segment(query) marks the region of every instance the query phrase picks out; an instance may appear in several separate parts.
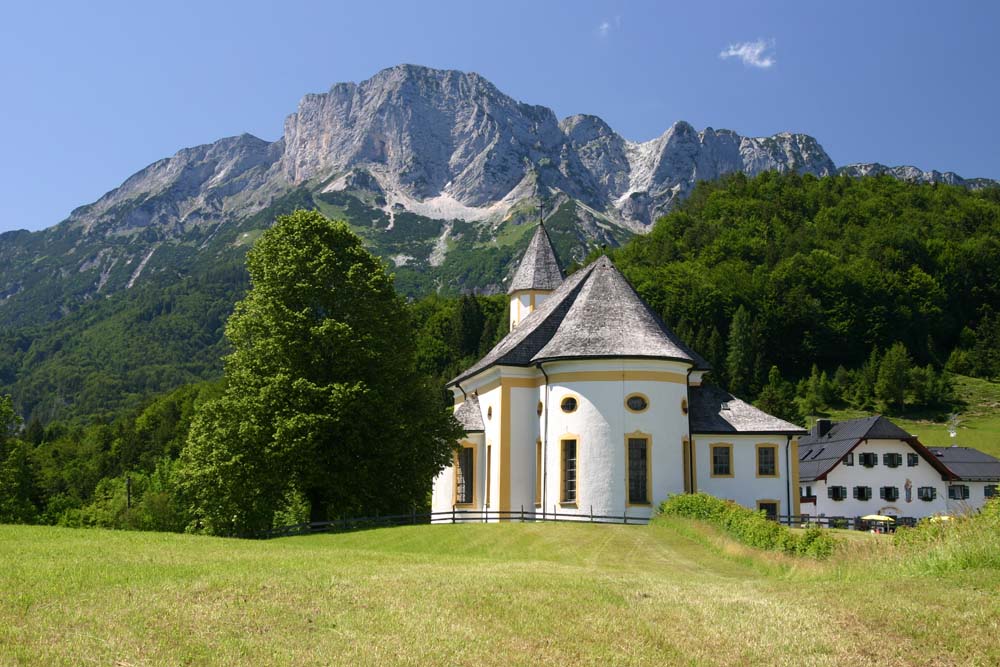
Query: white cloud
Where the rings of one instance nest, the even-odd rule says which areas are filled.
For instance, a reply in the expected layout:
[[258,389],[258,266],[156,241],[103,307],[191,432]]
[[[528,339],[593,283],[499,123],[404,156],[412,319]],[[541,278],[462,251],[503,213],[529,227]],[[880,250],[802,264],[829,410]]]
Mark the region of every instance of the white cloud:
[[597,32],[600,37],[605,38],[610,34],[612,30],[617,30],[621,28],[621,16],[615,16],[613,21],[606,19],[599,24],[597,28]]
[[775,48],[775,40],[759,39],[755,41],[731,44],[719,54],[719,58],[726,59],[737,56],[745,65],[764,69],[769,68],[776,63],[776,59],[772,53],[767,52]]

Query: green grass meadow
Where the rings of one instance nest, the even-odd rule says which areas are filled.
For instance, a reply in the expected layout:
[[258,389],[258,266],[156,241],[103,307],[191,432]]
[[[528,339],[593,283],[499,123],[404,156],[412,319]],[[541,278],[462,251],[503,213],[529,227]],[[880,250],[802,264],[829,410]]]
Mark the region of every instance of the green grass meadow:
[[567,665],[1000,665],[1000,570],[981,567],[934,575],[884,556],[892,546],[882,537],[857,535],[842,541],[833,559],[823,562],[763,553],[744,547],[699,523],[666,517],[651,526],[532,524],[418,526],[262,541],[248,541],[167,534],[0,526],[0,665]]

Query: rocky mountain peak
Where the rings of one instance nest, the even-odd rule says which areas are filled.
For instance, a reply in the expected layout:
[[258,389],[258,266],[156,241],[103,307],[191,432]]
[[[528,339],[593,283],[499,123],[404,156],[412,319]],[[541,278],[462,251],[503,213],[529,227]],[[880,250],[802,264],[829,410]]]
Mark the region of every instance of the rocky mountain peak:
[[[506,95],[480,74],[403,64],[380,71],[364,82],[335,84],[325,93],[306,94],[285,121],[283,138],[273,143],[246,134],[187,149],[150,165],[92,204],[75,210],[69,220],[89,232],[125,234],[152,226],[168,231],[224,222],[254,213],[284,193],[299,187],[332,190],[357,187],[378,194],[387,211],[404,210],[442,219],[503,220],[523,199],[536,196],[577,199],[608,223],[640,232],[690,191],[696,181],[738,171],[750,175],[772,170],[828,175],[838,171],[815,137],[785,131],[769,137],[744,137],[731,130],[706,128],[700,132],[688,122],[676,121],[661,135],[644,143],[625,140],[597,115],[577,114],[558,121],[550,108],[523,103]],[[924,172],[911,167],[886,167],[877,163],[845,167],[851,175],[886,173],[898,178],[979,186],[979,180],[967,181],[951,173]]]

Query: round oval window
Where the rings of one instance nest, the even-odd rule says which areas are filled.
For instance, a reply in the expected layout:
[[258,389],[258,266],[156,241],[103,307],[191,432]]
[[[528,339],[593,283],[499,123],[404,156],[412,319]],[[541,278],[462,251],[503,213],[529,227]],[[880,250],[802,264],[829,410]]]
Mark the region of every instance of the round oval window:
[[564,412],[569,413],[574,412],[578,406],[577,398],[569,396],[562,399],[561,404],[561,408]]
[[487,419],[490,420],[492,419],[492,406],[489,406],[487,410]]
[[544,402],[540,401],[537,404],[537,412],[538,416],[541,416],[543,412],[543,403]]
[[626,400],[626,404],[629,409],[635,412],[643,411],[648,407],[648,403],[645,397],[641,395],[631,395]]

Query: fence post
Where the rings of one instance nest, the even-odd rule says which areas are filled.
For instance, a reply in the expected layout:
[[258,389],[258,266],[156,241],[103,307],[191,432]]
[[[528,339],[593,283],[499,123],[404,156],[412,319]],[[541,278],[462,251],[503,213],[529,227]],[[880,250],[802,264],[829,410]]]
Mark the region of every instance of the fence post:
[[411,507],[411,513],[412,525],[416,525],[416,516],[415,505]]
[[627,508],[626,508],[623,513],[623,524],[626,525],[627,525]]
[[590,507],[590,522],[593,523],[594,521],[593,508],[592,504],[588,507]]
[[455,505],[453,505],[452,510],[452,524],[456,523],[456,509]]
[[520,522],[523,523],[524,521],[524,507],[522,503],[521,508],[521,517]]
[[558,505],[554,502],[553,509],[554,507],[553,516],[553,521],[558,521]]

